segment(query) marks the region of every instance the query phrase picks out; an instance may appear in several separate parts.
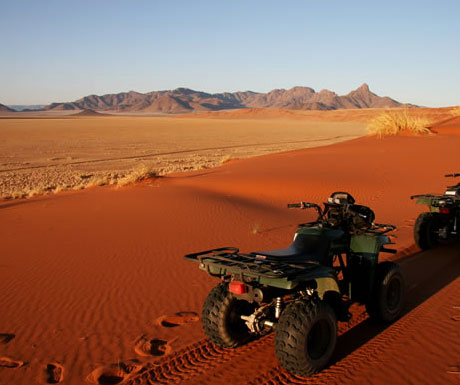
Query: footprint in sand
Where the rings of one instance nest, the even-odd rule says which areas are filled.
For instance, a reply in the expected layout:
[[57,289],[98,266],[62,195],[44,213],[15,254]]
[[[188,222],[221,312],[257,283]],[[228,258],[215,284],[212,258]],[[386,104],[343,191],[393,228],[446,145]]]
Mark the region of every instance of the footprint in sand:
[[453,374],[460,375],[460,366],[451,366],[447,368],[446,372],[449,374]]
[[15,336],[14,334],[6,333],[0,333],[0,344],[6,344],[12,340]]
[[[456,321],[460,321],[460,315],[454,315],[453,317],[452,315],[452,320]],[[452,307],[460,313],[460,306],[454,306]]]
[[13,360],[13,359],[6,357],[0,357],[0,368],[18,368],[23,366],[25,362],[21,361]]
[[142,369],[142,365],[136,360],[133,360],[128,362],[121,362],[105,367],[100,367],[95,369],[87,378],[89,382],[102,385],[119,384],[126,380],[129,376],[138,372]]
[[62,382],[64,378],[64,367],[61,365],[57,363],[48,363],[46,366],[45,371],[46,379],[46,383],[51,384],[56,384]]
[[173,316],[161,316],[157,319],[155,323],[161,326],[169,328],[175,327],[189,323],[195,322],[199,321],[199,317],[197,313],[191,312],[181,311],[183,312],[178,312]]
[[171,342],[162,339],[150,338],[144,335],[143,335],[137,339],[135,343],[134,350],[138,355],[143,356],[151,356],[158,357],[170,354],[173,350],[171,346]]

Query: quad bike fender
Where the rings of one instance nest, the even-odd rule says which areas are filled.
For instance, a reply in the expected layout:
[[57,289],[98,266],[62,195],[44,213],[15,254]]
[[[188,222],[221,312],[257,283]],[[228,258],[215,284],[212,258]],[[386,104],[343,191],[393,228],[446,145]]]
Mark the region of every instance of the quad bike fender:
[[340,295],[340,291],[337,280],[335,278],[331,277],[323,277],[321,278],[317,278],[315,279],[317,287],[317,289],[316,290],[320,299],[324,299],[325,294],[328,293],[332,292],[337,293]]
[[430,207],[431,205],[431,197],[421,197],[416,199],[416,204],[421,205],[426,205]]
[[377,262],[379,253],[382,251],[387,251],[391,252],[390,250],[385,248],[385,245],[393,244],[392,243],[389,237],[385,235],[378,235],[360,234],[358,235],[352,235],[350,243],[350,249],[352,253],[360,255],[364,258],[370,260]]
[[307,282],[312,284],[315,288],[315,290],[320,298],[323,299],[324,295],[329,292],[338,293],[340,296],[340,291],[336,275],[335,270],[325,266],[320,266],[309,274],[300,277],[300,282]]

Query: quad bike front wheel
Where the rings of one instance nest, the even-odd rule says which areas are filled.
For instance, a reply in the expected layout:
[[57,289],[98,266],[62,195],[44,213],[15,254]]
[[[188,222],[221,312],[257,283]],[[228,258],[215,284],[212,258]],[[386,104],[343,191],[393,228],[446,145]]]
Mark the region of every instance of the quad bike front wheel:
[[296,375],[303,376],[310,376],[322,370],[328,363],[334,351],[337,338],[337,320],[334,310],[326,303],[317,298],[307,299],[298,300],[290,304],[282,313],[276,329],[275,340],[275,349],[278,360],[283,367],[290,372]]
[[249,341],[252,336],[244,321],[241,319],[241,315],[249,315],[253,313],[255,309],[255,305],[243,300],[238,300],[228,289],[228,283],[222,282],[214,287],[208,295],[203,306],[202,315],[202,322],[205,333],[210,339],[214,343],[221,347],[232,348],[239,346]]
[[374,285],[370,299],[366,305],[366,309],[371,318],[376,321],[390,323],[396,320],[401,314],[403,309],[404,303],[405,284],[403,275],[399,266],[392,262],[382,262],[377,265],[375,276]]
[[414,228],[414,239],[417,246],[423,250],[427,250],[432,248],[438,245],[439,241],[439,226],[438,213],[423,213],[419,215],[416,221]]

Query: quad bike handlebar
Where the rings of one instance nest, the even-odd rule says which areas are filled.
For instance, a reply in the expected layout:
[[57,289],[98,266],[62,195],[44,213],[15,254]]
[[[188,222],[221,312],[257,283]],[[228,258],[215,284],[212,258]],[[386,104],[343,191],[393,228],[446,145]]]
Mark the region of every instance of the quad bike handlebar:
[[418,195],[414,195],[410,196],[411,201],[412,199],[425,198],[431,198],[436,196],[432,194],[416,194]]
[[453,173],[444,175],[446,177],[459,177],[460,175],[460,173]]
[[[344,222],[349,226],[349,230],[355,233],[366,232],[380,234],[384,234],[396,229],[395,225],[381,224],[373,223],[374,213],[370,219],[367,215],[353,209],[358,206],[352,204],[346,203],[341,204],[333,202],[324,202],[325,207],[323,209],[318,205],[314,203],[300,201],[300,203],[293,203],[287,204],[287,208],[298,208],[303,209],[314,208],[318,215],[317,222],[330,222],[332,219],[326,217],[332,208],[338,209],[342,213]],[[351,220],[345,218],[361,218],[355,223],[355,219]],[[364,219],[364,224],[358,224]],[[308,223],[313,225],[314,222]]]
[[318,215],[318,218],[323,218],[324,213],[321,207],[318,205],[314,203],[306,202],[301,201],[300,203],[295,203],[287,204],[287,207],[290,208],[299,208],[304,209],[313,208],[317,211]]
[[317,213],[321,219],[327,211],[327,206],[341,207],[343,210],[343,212],[353,215],[361,216],[361,214],[351,209],[350,204],[341,204],[333,203],[329,202],[325,203],[325,209],[322,209],[319,205],[314,203],[306,202],[301,201],[300,203],[293,203],[287,204],[288,209],[289,208],[298,208],[305,209],[312,208],[316,209]]
[[319,207],[318,205],[314,203],[306,202],[301,201],[300,203],[293,203],[287,204],[287,207],[290,208],[298,208],[305,209],[313,207]]

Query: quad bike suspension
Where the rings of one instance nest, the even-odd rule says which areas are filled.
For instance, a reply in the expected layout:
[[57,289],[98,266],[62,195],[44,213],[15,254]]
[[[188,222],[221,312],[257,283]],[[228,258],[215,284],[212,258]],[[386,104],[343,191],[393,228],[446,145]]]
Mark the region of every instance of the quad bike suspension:
[[[242,315],[241,317],[245,322],[248,328],[252,333],[261,334],[268,331],[274,327],[281,314],[282,302],[282,297],[277,297],[271,302],[267,304],[261,306],[255,310],[255,312],[248,316]],[[270,308],[274,307],[274,315],[275,321],[270,321]]]

